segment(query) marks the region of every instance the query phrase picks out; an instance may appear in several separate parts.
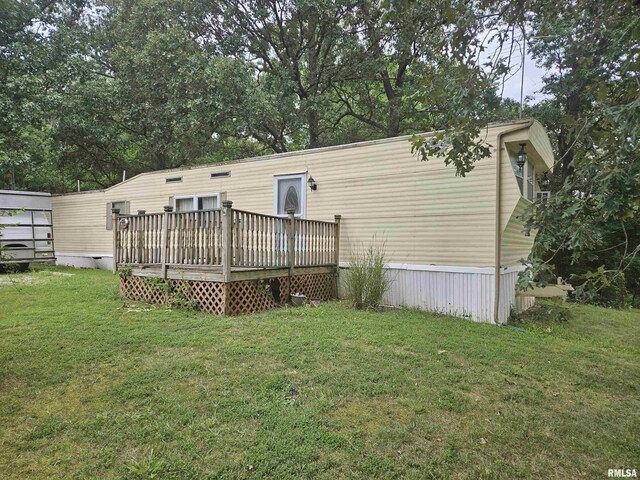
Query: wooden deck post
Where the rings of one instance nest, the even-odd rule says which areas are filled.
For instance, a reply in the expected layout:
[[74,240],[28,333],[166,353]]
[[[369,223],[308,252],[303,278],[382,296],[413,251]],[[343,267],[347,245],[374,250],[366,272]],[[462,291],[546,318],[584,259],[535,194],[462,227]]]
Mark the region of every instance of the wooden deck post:
[[233,202],[229,200],[222,201],[222,249],[221,254],[223,278],[224,283],[230,282],[231,276],[231,270],[233,258],[233,212],[232,208]]
[[335,227],[335,244],[334,248],[335,264],[339,269],[340,255],[340,231],[341,215],[335,215],[334,217],[336,226]]
[[[136,246],[136,257],[135,255],[136,263],[144,263],[144,258],[143,254],[145,249],[145,233],[144,218],[138,218],[132,222],[131,226],[132,232],[135,232]],[[146,210],[138,210],[137,215],[142,217],[146,214]]]
[[112,208],[111,212],[112,214],[112,220],[113,242],[112,249],[113,257],[112,272],[116,273],[119,260],[118,255],[118,215],[120,211],[116,208]]
[[222,203],[222,237],[221,258],[223,282],[223,301],[222,314],[226,315],[230,312],[231,292],[230,284],[231,278],[231,270],[233,259],[233,210],[232,208],[233,202],[225,199]]
[[160,251],[161,259],[161,278],[166,279],[167,277],[167,265],[168,235],[168,229],[169,215],[173,210],[173,206],[164,206],[164,211],[162,223],[161,244],[161,253]]
[[295,209],[287,209],[288,219],[288,238],[287,253],[288,259],[289,275],[293,276],[295,265]]

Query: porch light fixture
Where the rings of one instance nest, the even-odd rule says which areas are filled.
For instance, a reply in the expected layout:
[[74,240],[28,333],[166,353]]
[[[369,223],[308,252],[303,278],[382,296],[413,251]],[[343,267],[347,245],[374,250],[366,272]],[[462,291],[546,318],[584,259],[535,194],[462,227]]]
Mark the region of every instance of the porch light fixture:
[[550,180],[547,172],[546,171],[543,175],[541,182],[541,186],[544,191],[548,191],[550,187]]
[[317,184],[313,178],[314,177],[310,176],[307,182],[308,185],[311,190],[313,191],[317,190]]
[[520,150],[518,154],[517,164],[521,172],[526,162],[528,157],[526,152],[525,151],[526,143],[521,143],[520,146]]

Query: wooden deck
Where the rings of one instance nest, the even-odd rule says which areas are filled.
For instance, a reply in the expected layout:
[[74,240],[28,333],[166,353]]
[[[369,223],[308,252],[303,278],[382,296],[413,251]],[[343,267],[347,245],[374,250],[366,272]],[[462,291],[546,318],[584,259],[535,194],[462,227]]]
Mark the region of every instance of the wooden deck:
[[[112,221],[114,226],[113,245],[114,259],[113,270],[121,273],[121,294],[127,298],[155,303],[172,303],[172,295],[186,296],[202,310],[217,314],[249,313],[275,307],[288,301],[290,294],[301,293],[311,298],[328,299],[337,296],[337,273],[340,237],[340,217],[336,215],[334,223],[296,218],[291,211],[285,218],[233,209],[231,201],[224,201],[222,209],[188,212],[174,212],[167,206],[164,212],[148,214],[141,211],[136,215],[122,215],[114,209]],[[157,282],[149,282],[149,278],[157,278],[165,285],[160,289]]]

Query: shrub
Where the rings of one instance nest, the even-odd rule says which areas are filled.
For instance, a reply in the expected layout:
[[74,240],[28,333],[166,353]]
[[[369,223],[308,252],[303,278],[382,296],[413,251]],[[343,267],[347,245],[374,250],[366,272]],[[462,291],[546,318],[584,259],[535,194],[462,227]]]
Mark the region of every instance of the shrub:
[[362,252],[355,252],[350,261],[345,280],[347,292],[347,297],[356,309],[368,309],[380,307],[384,294],[388,291],[391,283],[385,271],[385,243],[376,244],[375,237],[371,244]]

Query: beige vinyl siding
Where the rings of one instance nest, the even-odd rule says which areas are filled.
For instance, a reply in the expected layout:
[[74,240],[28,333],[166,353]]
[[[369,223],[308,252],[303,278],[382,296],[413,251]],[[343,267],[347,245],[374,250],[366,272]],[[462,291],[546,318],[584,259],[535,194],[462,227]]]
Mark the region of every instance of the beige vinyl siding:
[[[528,202],[521,194],[509,155],[514,156],[515,153],[508,151],[503,145],[502,150],[503,153],[501,167],[501,216],[500,223],[503,236],[511,219],[515,209],[521,199]],[[508,266],[512,264],[501,262],[501,265]],[[502,243],[504,244],[504,238]]]
[[[176,195],[223,193],[237,208],[269,214],[274,212],[274,176],[304,173],[313,176],[318,186],[317,191],[306,190],[306,218],[332,221],[335,214],[342,214],[341,262],[348,261],[351,249],[367,243],[375,236],[380,241],[385,240],[389,263],[491,267],[494,262],[495,194],[495,149],[490,157],[479,162],[466,177],[455,177],[455,168],[445,166],[440,158],[421,163],[412,153],[408,137],[377,142],[314,150],[207,166],[143,174],[101,192],[53,197],[54,213],[66,218],[94,216],[90,219],[61,222],[57,230],[63,230],[61,242],[57,239],[57,249],[62,252],[110,252],[112,232],[105,230],[105,206],[107,201],[126,200],[130,202],[130,211],[159,212]],[[503,229],[506,225],[517,201],[511,190],[503,196]],[[515,125],[492,126],[482,135],[493,148],[499,131]],[[230,170],[231,176],[211,179],[210,173]],[[182,182],[166,184],[166,178],[182,176]],[[510,165],[504,160],[503,178],[507,167],[517,188]],[[84,240],[78,243],[77,234]]]
[[59,252],[70,253],[111,254],[112,246],[110,240],[110,232],[106,232],[106,206],[103,191],[57,196],[52,197],[53,211],[54,237],[56,245],[56,249],[60,248]]
[[550,142],[546,132],[539,122],[535,121],[529,128],[511,133],[503,135],[503,142],[511,153],[516,155],[520,148],[520,143],[526,143],[525,148],[529,158],[534,165],[537,172],[543,172],[553,168],[554,158]]
[[535,121],[528,131],[529,137],[534,150],[541,158],[547,167],[539,169],[539,171],[545,171],[549,169],[552,169],[555,161],[552,146],[549,138],[544,127],[539,122]]
[[525,258],[529,255],[535,238],[535,234],[528,236],[523,235],[523,223],[521,216],[531,202],[522,197],[518,201],[514,210],[510,217],[503,234],[502,240],[501,257],[501,264],[507,266],[520,264],[520,259]]

